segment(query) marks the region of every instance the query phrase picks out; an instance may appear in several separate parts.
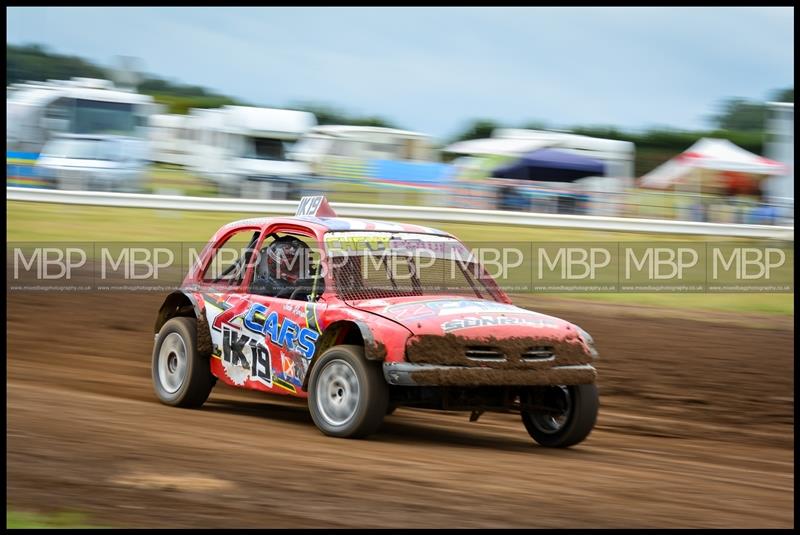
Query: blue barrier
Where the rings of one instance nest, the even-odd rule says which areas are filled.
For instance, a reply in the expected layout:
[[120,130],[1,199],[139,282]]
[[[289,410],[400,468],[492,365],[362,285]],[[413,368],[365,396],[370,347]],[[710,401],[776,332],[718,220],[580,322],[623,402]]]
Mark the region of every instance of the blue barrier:
[[369,175],[365,178],[418,185],[439,186],[449,184],[453,178],[455,169],[452,165],[432,162],[415,162],[388,160],[369,160],[367,165]]
[[7,175],[10,177],[22,177],[29,178],[38,177],[39,175],[38,171],[36,167],[31,165],[7,164]]
[[41,187],[49,184],[41,175],[35,164],[40,154],[38,153],[7,151],[7,185],[21,187]]
[[34,162],[38,159],[40,153],[18,152],[7,151],[7,162],[9,159],[20,160],[24,160]]

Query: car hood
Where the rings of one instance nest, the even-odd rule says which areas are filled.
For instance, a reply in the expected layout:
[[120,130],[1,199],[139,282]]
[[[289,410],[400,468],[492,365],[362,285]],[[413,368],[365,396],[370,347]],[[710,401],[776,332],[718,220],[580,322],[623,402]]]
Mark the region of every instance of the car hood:
[[415,335],[456,335],[460,337],[478,339],[512,337],[525,337],[568,340],[577,338],[578,332],[575,326],[565,320],[528,310],[509,304],[485,300],[455,297],[433,298],[408,298],[376,299],[349,302],[350,306],[389,319],[406,327]]

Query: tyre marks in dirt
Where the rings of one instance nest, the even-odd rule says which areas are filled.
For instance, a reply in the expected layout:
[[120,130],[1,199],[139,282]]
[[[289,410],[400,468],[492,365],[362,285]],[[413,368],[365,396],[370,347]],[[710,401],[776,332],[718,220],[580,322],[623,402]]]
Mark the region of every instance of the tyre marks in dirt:
[[[600,347],[601,412],[597,427],[584,444],[565,452],[536,447],[515,415],[485,414],[478,423],[468,423],[467,415],[399,409],[370,441],[339,440],[323,436],[312,423],[304,404],[217,386],[202,410],[183,410],[159,405],[151,389],[149,365],[153,341],[151,326],[160,295],[8,295],[8,507],[33,511],[70,510],[87,513],[94,523],[117,526],[232,527],[617,527],[788,527],[793,525],[793,424],[782,398],[793,400],[793,332],[648,317],[620,320],[612,309],[605,314],[558,313],[592,332]],[[751,351],[771,342],[771,366],[754,363]],[[42,318],[50,319],[47,329],[40,327]]]

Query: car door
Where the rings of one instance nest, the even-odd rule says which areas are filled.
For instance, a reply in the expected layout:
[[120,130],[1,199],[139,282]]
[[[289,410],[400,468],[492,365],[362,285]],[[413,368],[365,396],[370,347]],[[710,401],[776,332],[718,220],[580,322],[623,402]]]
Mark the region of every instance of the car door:
[[234,386],[269,391],[273,388],[270,355],[262,334],[247,328],[244,323],[251,306],[247,289],[252,273],[256,247],[263,236],[260,227],[241,227],[232,230],[219,238],[205,259],[194,284],[196,293],[202,297],[212,344],[211,370],[214,375],[227,384]]
[[318,242],[311,232],[294,227],[274,227],[269,229],[258,249],[260,261],[264,260],[267,248],[277,237],[289,235],[296,237],[308,246],[300,271],[307,275],[297,281],[295,290],[278,298],[258,283],[256,275],[249,280],[248,311],[243,321],[246,332],[259,335],[268,351],[271,365],[271,391],[278,393],[306,397],[302,386],[321,331],[319,321],[325,309],[324,288],[320,271]]

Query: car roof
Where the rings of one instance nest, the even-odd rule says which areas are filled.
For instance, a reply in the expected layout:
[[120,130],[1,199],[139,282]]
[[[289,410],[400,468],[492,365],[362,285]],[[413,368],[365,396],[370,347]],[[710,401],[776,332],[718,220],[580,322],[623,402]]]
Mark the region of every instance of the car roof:
[[265,227],[274,224],[299,225],[316,231],[320,233],[345,231],[405,232],[452,237],[450,233],[434,228],[411,224],[354,218],[303,216],[296,216],[292,217],[269,217],[249,218],[235,221],[225,225],[225,229],[247,226]]

